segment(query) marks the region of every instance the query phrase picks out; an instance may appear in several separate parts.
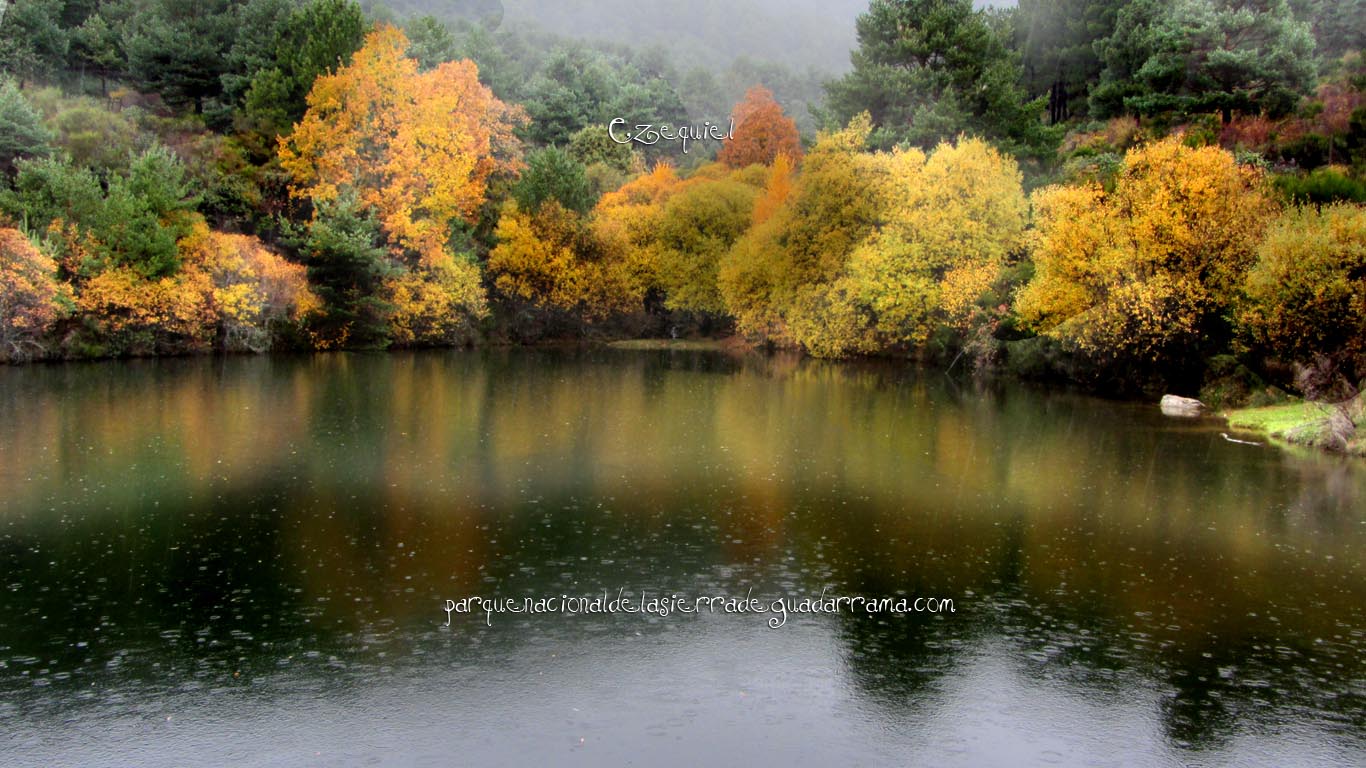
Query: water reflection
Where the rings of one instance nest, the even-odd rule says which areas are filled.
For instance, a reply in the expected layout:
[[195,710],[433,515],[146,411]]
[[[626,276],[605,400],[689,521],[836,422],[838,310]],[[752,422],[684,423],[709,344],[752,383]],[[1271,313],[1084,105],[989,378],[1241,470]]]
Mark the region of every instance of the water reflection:
[[[7,722],[0,748],[26,762],[179,764],[179,745],[211,744],[209,763],[446,762],[455,746],[477,763],[574,762],[825,764],[1111,764],[1127,753],[1139,764],[1352,764],[1366,754],[1366,673],[1361,659],[1366,629],[1366,471],[1348,462],[1225,443],[1216,424],[1166,421],[1151,408],[1011,387],[972,387],[894,366],[698,354],[500,351],[177,360],[0,369],[0,714]],[[445,597],[586,594],[621,588],[698,595],[912,594],[954,597],[958,613],[901,617],[803,616],[774,631],[755,616],[503,616],[490,628],[471,616],[443,629]]]

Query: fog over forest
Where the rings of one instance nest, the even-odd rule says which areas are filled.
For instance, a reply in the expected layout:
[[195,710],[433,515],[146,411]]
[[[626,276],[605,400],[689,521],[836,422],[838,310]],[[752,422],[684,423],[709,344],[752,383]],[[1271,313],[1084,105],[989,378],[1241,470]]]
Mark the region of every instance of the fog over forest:
[[[402,16],[431,15],[443,20],[478,19],[490,24],[528,26],[565,36],[629,44],[636,47],[661,46],[683,59],[684,69],[696,65],[723,70],[738,56],[781,63],[796,69],[810,68],[839,74],[849,68],[849,52],[855,45],[855,18],[867,9],[867,0],[695,0],[686,4],[664,0],[403,0],[382,3]],[[975,0],[978,6],[1014,6],[1014,0]]]

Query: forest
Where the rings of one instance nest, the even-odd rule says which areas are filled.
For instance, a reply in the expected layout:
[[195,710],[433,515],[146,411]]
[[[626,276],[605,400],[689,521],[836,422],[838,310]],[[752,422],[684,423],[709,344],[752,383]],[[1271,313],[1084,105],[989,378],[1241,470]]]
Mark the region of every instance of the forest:
[[[1366,0],[1023,0],[1008,7],[979,7],[970,0],[874,0],[856,14],[843,67],[828,52],[839,30],[801,13],[772,34],[706,39],[731,3],[669,11],[699,20],[671,51],[668,36],[625,24],[616,38],[594,37],[569,9],[503,9],[500,3],[358,3],[353,0],[0,0],[0,362],[205,353],[511,344],[660,337],[719,338],[824,357],[897,356],[944,367],[1069,382],[1120,395],[1169,389],[1227,402],[1254,402],[1275,387],[1327,399],[1353,396],[1366,367]],[[607,128],[618,117],[626,124],[735,125],[725,142],[618,143]],[[746,3],[747,14],[782,14],[773,3]]]

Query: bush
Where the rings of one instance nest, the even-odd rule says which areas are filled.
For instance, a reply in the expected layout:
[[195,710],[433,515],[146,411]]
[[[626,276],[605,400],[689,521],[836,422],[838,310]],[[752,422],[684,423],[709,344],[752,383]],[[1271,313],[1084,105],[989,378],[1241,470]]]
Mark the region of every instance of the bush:
[[1366,353],[1366,206],[1341,203],[1319,209],[1293,208],[1280,215],[1257,250],[1257,261],[1247,275],[1237,313],[1243,344],[1287,361],[1305,362],[1320,354],[1343,360]]
[[1361,203],[1366,203],[1366,181],[1355,179],[1337,167],[1325,167],[1317,169],[1306,175],[1284,174],[1274,177],[1272,182],[1274,187],[1287,203],[1300,204],[1329,204],[1343,201]]

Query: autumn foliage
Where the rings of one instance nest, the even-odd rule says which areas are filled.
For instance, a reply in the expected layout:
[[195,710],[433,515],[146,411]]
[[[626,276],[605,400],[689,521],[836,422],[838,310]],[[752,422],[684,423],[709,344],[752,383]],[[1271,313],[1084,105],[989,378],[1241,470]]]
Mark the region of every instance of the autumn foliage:
[[718,161],[735,168],[740,168],[753,164],[772,164],[779,155],[786,155],[790,161],[800,160],[802,153],[801,141],[795,122],[785,114],[768,89],[756,85],[747,92],[743,101],[736,105],[732,114],[735,135],[725,141],[717,156]]
[[178,274],[148,279],[129,267],[113,267],[83,282],[75,304],[93,322],[112,349],[129,354],[157,354],[207,350],[215,345],[226,350],[263,352],[269,348],[281,323],[297,323],[320,306],[308,286],[303,268],[270,251],[255,237],[214,232],[200,222],[179,244],[182,266]]
[[1339,204],[1318,209],[1304,208],[1290,209],[1277,218],[1257,250],[1257,261],[1247,275],[1237,314],[1247,345],[1288,362],[1310,363],[1316,354],[1358,356],[1366,354],[1366,206]]
[[20,231],[10,228],[0,228],[0,361],[24,360],[45,351],[41,341],[43,334],[58,317],[69,298],[69,289],[56,280],[56,265],[52,258],[38,249]]
[[207,277],[205,316],[216,324],[222,347],[234,351],[264,351],[270,347],[273,329],[281,323],[298,322],[321,309],[321,303],[308,286],[304,267],[286,261],[253,236],[215,232],[200,224],[180,244],[187,277],[196,284],[201,273]]
[[417,61],[406,56],[408,42],[401,30],[385,26],[369,34],[350,64],[316,80],[308,97],[308,111],[290,136],[280,138],[280,164],[292,177],[292,194],[319,202],[334,200],[343,188],[356,189],[363,207],[374,210],[392,243],[417,253],[428,264],[442,260],[452,223],[471,220],[484,200],[488,180],[495,172],[516,170],[520,163],[512,129],[522,118],[520,109],[505,105],[478,81],[476,66],[468,60],[443,63],[428,72],[420,72]]
[[1193,150],[1174,138],[1128,151],[1113,193],[1096,186],[1050,187],[1034,193],[1036,228],[1033,251],[1037,274],[1021,292],[1015,308],[1026,322],[1095,358],[1168,363],[1200,347],[1213,336],[1228,335],[1224,322],[1247,269],[1251,266],[1272,205],[1263,193],[1260,172],[1237,164],[1231,154],[1212,146]]

